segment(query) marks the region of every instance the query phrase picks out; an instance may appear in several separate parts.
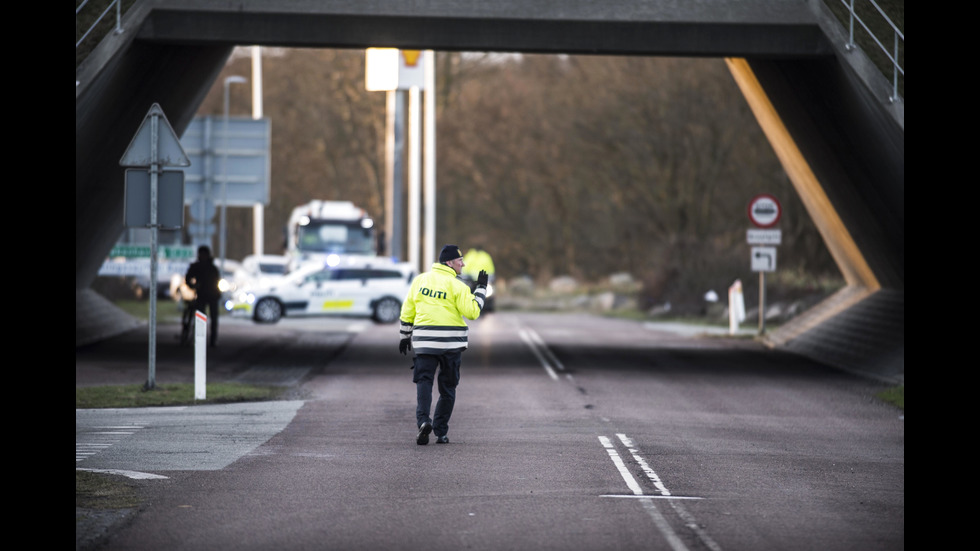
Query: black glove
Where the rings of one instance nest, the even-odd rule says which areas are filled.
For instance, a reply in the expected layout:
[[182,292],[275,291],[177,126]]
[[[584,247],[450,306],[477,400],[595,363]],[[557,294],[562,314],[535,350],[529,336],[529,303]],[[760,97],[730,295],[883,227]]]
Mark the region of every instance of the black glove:
[[399,350],[402,355],[406,355],[407,351],[411,349],[411,338],[405,338],[400,340],[399,346]]
[[478,275],[477,284],[476,286],[486,288],[488,284],[488,276],[489,278],[487,271],[481,270]]

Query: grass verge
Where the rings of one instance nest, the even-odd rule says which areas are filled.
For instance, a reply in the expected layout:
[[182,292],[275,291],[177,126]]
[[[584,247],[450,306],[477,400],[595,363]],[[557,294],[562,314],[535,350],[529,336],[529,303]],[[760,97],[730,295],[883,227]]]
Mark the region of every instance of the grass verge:
[[[177,302],[170,299],[158,298],[156,306],[156,319],[158,323],[163,322],[167,322],[180,323],[182,311]],[[117,300],[112,303],[128,314],[138,319],[145,321],[149,319],[149,300]]]
[[280,387],[240,384],[241,383],[210,383],[206,385],[206,400],[195,399],[195,385],[190,383],[178,383],[176,384],[156,385],[154,389],[148,390],[142,385],[117,385],[76,388],[76,409],[182,406],[191,405],[273,400],[280,399],[287,389]]
[[115,528],[122,525],[135,514],[144,501],[136,484],[125,477],[105,473],[76,470],[76,551],[86,551],[98,548]]
[[134,484],[127,483],[116,477],[101,473],[76,470],[76,508],[93,509],[127,509],[137,507],[140,503],[137,490]]
[[880,399],[899,408],[904,412],[904,384],[889,388],[875,395]]

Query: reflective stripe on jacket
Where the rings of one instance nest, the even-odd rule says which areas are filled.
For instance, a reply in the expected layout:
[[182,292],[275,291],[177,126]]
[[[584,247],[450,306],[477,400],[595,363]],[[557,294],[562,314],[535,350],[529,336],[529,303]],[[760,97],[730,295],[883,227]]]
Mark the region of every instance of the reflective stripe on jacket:
[[430,271],[416,277],[403,303],[400,318],[401,323],[400,332],[401,338],[411,338],[413,348],[417,354],[439,354],[445,351],[466,348],[468,344],[468,328],[464,319],[476,320],[481,313],[485,302],[485,289],[481,288],[474,292],[463,282],[457,278],[454,269],[441,263],[435,263]]

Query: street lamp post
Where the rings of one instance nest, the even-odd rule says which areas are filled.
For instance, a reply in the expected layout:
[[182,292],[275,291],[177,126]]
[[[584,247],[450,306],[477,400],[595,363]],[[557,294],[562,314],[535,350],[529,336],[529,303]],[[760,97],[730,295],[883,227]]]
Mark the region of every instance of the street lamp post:
[[223,274],[226,254],[226,220],[227,198],[227,182],[228,178],[227,169],[227,153],[228,131],[229,109],[229,92],[230,84],[235,83],[245,83],[248,81],[243,77],[235,75],[224,78],[224,102],[223,121],[222,144],[222,196],[220,218],[220,262],[219,269]]

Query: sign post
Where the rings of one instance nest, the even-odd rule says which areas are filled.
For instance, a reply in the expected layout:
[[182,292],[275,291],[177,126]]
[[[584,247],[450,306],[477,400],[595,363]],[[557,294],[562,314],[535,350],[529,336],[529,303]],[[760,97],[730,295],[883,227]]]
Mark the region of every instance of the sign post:
[[[391,48],[368,48],[366,52],[365,85],[367,91],[386,91],[388,95],[387,103],[386,164],[386,200],[388,205],[385,235],[385,251],[394,258],[404,259],[402,248],[404,225],[402,221],[404,188],[406,183],[402,167],[402,157],[408,161],[407,187],[408,191],[407,259],[417,270],[422,263],[420,257],[422,189],[421,177],[422,161],[422,130],[420,122],[424,114],[426,128],[432,132],[426,132],[426,156],[434,155],[434,109],[421,110],[420,93],[425,92],[427,99],[435,92],[427,88],[429,79],[434,83],[434,70],[430,54],[419,50],[403,50]],[[429,171],[433,163],[426,165],[425,203],[426,252],[431,253],[434,246],[435,206],[434,170]],[[408,155],[402,152],[406,144],[404,106],[407,93],[408,104]]]
[[[777,229],[771,229],[780,219],[782,211],[779,201],[770,194],[761,194],[752,198],[748,206],[748,213],[750,220],[759,230],[750,229],[747,233],[747,240],[749,244],[774,245],[781,243],[781,231]],[[769,246],[752,247],[750,259],[752,270],[759,272],[759,336],[765,333],[765,320],[766,286],[765,273],[775,271],[776,261],[776,248]]]
[[[149,202],[149,216],[144,225],[150,229],[150,304],[149,327],[148,378],[144,388],[151,391],[155,386],[157,256],[159,223],[158,218],[160,180],[164,173],[163,167],[182,167],[191,165],[177,137],[159,104],[153,103],[120,161],[120,167],[141,168],[148,170],[149,176],[148,198]],[[167,194],[168,197],[175,196],[180,203],[179,212],[183,213],[183,177],[180,173],[180,194]],[[131,176],[145,182],[139,171],[126,170],[127,186]],[[179,226],[182,216],[175,221]]]

